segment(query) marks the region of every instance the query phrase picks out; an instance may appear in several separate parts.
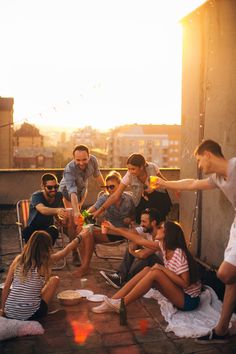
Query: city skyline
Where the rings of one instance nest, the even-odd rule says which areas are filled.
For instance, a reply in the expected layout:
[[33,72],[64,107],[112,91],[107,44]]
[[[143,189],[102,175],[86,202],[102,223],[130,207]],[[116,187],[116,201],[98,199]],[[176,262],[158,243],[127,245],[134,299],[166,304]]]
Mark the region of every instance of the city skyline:
[[14,121],[21,123],[25,120],[32,124],[74,129],[89,125],[96,129],[105,130],[125,124],[180,124],[181,114],[181,27],[177,21],[204,1],[200,0],[190,1],[185,0],[160,2],[154,1],[120,1],[117,7],[117,2],[102,0],[98,2],[91,0],[85,2],[70,0],[31,2],[27,0],[16,1],[11,0],[1,5],[2,17],[0,28],[3,34],[2,44],[5,51],[0,60],[1,64],[0,69],[1,80],[0,87],[0,96],[14,97]]

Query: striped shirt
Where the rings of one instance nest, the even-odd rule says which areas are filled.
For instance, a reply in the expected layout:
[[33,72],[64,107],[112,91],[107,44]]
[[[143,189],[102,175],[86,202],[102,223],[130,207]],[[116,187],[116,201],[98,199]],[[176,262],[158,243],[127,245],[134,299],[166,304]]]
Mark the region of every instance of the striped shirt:
[[[178,275],[189,271],[189,267],[188,263],[187,258],[184,251],[183,250],[179,248],[175,249],[173,256],[168,261],[166,258],[166,252],[163,247],[161,243],[159,241],[159,245],[161,249],[163,256],[163,258],[164,266]],[[186,288],[183,289],[185,293],[191,296],[192,297],[196,297],[200,295],[201,291],[201,284],[202,283],[199,282],[192,284]]]
[[39,309],[41,301],[41,291],[45,283],[44,277],[38,274],[37,269],[33,269],[29,272],[24,280],[20,279],[20,267],[18,266],[15,271],[11,289],[6,301],[4,311],[7,317],[20,320],[26,320],[29,318]]

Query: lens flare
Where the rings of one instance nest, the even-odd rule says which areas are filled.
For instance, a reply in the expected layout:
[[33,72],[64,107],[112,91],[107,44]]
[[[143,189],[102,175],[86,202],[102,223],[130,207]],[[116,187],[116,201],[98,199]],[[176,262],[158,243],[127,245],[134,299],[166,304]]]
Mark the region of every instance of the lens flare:
[[148,321],[145,319],[141,319],[139,322],[140,331],[142,335],[145,335],[147,333],[148,327]]
[[93,331],[94,327],[91,322],[82,322],[73,320],[72,322],[71,320],[71,324],[74,335],[74,339],[77,344],[84,344],[91,332]]

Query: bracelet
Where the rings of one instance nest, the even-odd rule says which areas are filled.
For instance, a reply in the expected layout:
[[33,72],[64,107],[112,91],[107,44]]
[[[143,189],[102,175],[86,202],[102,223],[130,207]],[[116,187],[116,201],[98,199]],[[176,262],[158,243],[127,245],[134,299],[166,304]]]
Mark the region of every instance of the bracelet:
[[78,243],[79,244],[80,244],[82,240],[82,236],[80,234],[76,236],[75,239]]

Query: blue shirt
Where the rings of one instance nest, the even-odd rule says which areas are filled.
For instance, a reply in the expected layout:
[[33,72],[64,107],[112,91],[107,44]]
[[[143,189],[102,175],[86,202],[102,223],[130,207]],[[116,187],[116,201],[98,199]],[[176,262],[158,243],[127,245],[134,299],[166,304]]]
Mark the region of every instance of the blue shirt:
[[91,175],[95,178],[100,175],[100,171],[98,166],[98,162],[95,156],[90,155],[89,159],[88,164],[84,170],[80,169],[80,167],[76,164],[74,160],[73,160],[67,164],[64,170],[63,177],[60,183],[59,189],[67,200],[70,200],[71,193],[76,193],[79,201],[83,198],[88,186],[88,179]]
[[[134,215],[135,210],[133,201],[132,197],[129,193],[125,192],[123,192],[120,198],[121,201],[119,207],[117,208],[115,204],[109,206],[104,213],[104,217],[114,225],[114,226],[119,227],[127,227],[123,220],[128,217],[133,217]],[[94,205],[95,208],[98,209],[102,206],[109,197],[109,195],[108,194],[104,194],[99,197]]]
[[44,196],[43,191],[37,191],[32,194],[30,202],[29,215],[28,226],[32,226],[38,228],[42,227],[42,228],[46,227],[46,228],[54,224],[54,219],[53,215],[45,215],[40,213],[36,208],[37,204],[42,204],[47,207],[54,208],[64,207],[63,206],[62,196],[61,192],[57,192],[55,196],[55,200],[51,203],[50,203],[46,200]]

